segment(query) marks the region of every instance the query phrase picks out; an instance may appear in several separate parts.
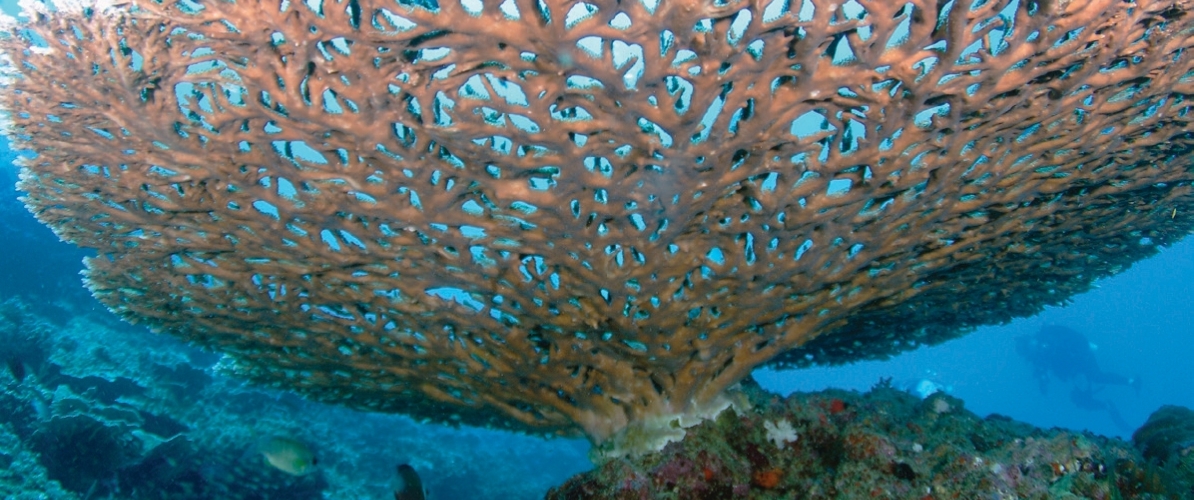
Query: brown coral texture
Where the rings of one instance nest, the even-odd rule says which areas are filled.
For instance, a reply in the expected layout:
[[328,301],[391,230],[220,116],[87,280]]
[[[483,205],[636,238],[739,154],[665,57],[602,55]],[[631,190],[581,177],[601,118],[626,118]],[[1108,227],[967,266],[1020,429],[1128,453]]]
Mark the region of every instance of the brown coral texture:
[[880,356],[1057,303],[1190,231],[1191,1],[1022,1],[554,0],[197,0],[30,4],[27,23],[8,22],[0,49],[6,60],[2,103],[18,146],[33,149],[21,182],[31,211],[68,241],[97,250],[86,280],[98,298],[123,317],[229,353],[228,367],[247,377],[333,402],[460,423],[589,436],[598,443],[637,421],[696,412],[763,363],[788,366]]

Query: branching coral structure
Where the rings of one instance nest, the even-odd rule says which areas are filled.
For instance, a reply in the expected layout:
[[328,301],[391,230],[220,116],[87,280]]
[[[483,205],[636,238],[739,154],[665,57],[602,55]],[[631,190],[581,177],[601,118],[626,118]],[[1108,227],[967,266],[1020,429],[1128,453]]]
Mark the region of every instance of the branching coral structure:
[[1189,232],[1190,182],[1191,2],[1141,0],[940,2],[735,0],[560,1],[370,0],[25,3],[28,23],[5,25],[2,105],[15,145],[38,153],[22,165],[27,207],[64,239],[99,252],[88,264],[88,286],[120,316],[229,354],[229,370],[254,380],[355,407],[467,424],[588,437],[599,444],[627,434],[647,442],[733,404],[730,389],[761,364],[792,366],[883,356],[1060,302]]

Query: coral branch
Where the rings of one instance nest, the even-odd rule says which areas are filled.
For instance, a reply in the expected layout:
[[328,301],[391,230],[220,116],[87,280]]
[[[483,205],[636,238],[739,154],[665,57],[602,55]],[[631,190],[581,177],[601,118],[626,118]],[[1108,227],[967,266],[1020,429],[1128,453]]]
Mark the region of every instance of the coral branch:
[[38,152],[22,173],[29,209],[68,241],[99,250],[87,273],[93,293],[121,316],[229,353],[236,373],[326,400],[447,421],[609,439],[630,429],[706,414],[731,403],[727,390],[760,365],[793,366],[880,357],[1053,305],[1188,233],[1190,219],[1190,1],[987,2],[967,7],[937,2],[591,1],[564,1],[315,0],[31,5],[28,26],[8,22],[0,50],[8,64],[1,101],[17,144]]

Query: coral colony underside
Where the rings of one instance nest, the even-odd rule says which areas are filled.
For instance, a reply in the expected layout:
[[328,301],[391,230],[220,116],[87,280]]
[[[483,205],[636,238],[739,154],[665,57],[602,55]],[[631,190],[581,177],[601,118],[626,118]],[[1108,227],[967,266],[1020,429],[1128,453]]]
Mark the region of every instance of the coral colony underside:
[[1,106],[14,144],[37,154],[21,163],[28,208],[67,241],[95,250],[86,275],[94,295],[121,317],[225,353],[231,370],[251,380],[351,407],[545,434],[586,436],[610,457],[667,441],[623,438],[668,435],[738,403],[732,389],[761,364],[789,367],[883,356],[1041,310],[1185,236],[1191,229],[1189,95],[1194,93],[1190,1],[1058,1],[506,0],[112,1],[25,2],[27,21],[4,20]]

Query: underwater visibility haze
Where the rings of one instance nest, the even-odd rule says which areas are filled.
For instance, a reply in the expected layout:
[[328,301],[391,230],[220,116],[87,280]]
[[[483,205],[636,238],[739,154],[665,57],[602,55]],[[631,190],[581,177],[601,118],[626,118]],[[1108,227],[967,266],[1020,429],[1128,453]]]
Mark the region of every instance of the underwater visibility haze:
[[5,135],[0,181],[0,496],[7,498],[792,498],[956,498],[967,493],[1025,498],[1194,498],[1194,342],[1194,290],[1194,198],[1189,96],[1194,94],[1194,2],[1166,2],[655,0],[565,2],[552,0],[28,1],[0,20],[0,101]]

